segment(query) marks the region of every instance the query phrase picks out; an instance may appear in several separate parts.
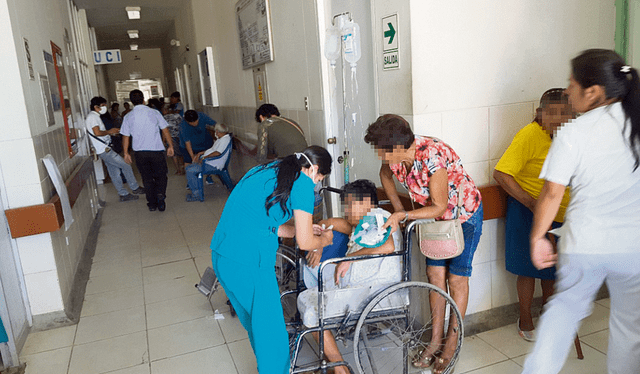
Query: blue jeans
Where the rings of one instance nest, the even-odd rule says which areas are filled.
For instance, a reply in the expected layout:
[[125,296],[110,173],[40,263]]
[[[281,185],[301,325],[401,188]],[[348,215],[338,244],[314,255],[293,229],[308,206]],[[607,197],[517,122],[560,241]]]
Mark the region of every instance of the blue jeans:
[[201,188],[202,184],[199,180],[198,175],[200,173],[206,174],[211,173],[220,169],[218,169],[205,163],[206,162],[202,162],[198,164],[194,163],[187,166],[185,170],[187,178],[188,185],[193,195],[202,200],[203,198],[203,192]]
[[120,196],[125,196],[130,193],[124,188],[120,172],[121,169],[125,177],[129,186],[133,190],[140,188],[133,173],[131,166],[125,162],[121,156],[112,150],[109,151],[99,154],[99,156],[104,162],[107,167],[108,173],[116,190]]
[[427,266],[448,266],[450,273],[460,276],[470,277],[472,272],[472,261],[479,242],[480,237],[482,233],[483,217],[483,206],[482,202],[475,213],[466,221],[462,225],[465,248],[459,256],[445,260],[437,260],[427,259]]

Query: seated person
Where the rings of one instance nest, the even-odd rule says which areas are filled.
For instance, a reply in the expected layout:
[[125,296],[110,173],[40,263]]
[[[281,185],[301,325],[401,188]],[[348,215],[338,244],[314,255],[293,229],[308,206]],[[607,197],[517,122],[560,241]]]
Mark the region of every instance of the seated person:
[[[403,249],[400,231],[396,231],[380,246],[373,248],[365,248],[355,243],[353,233],[360,220],[369,213],[381,214],[387,219],[390,213],[377,207],[377,191],[374,183],[368,180],[358,180],[344,186],[341,198],[345,209],[346,218],[332,218],[319,222],[327,227],[333,226],[335,243],[315,252],[309,252],[307,259],[310,269],[305,269],[305,281],[310,287],[299,295],[297,303],[304,324],[308,327],[318,326],[318,289],[315,283],[318,275],[318,266],[321,260],[333,257],[348,257],[355,256],[391,253]],[[351,262],[342,262],[337,265],[331,264],[323,269],[323,292],[325,296],[324,319],[345,315],[348,309],[357,310],[367,302],[370,296],[386,286],[401,281],[402,258],[398,256]],[[343,361],[332,333],[326,330],[324,337],[325,355],[330,362]],[[335,374],[349,373],[346,367],[335,367]],[[324,256],[327,250],[332,251],[336,256]],[[340,238],[349,235],[348,244]],[[314,337],[318,340],[319,334],[314,332]]]
[[215,125],[215,132],[216,140],[212,147],[204,151],[197,153],[194,157],[193,163],[186,167],[186,171],[188,186],[191,192],[186,198],[188,202],[204,200],[204,191],[201,190],[201,183],[198,182],[198,174],[201,173],[205,175],[212,172],[223,169],[227,160],[230,155],[228,151],[224,157],[220,157],[227,148],[231,141],[231,136],[226,125],[220,123]]
[[184,160],[185,165],[191,164],[195,155],[208,149],[213,145],[213,140],[207,129],[208,125],[212,127],[217,123],[204,113],[192,110],[188,110],[184,115],[184,119],[180,126],[180,153]]

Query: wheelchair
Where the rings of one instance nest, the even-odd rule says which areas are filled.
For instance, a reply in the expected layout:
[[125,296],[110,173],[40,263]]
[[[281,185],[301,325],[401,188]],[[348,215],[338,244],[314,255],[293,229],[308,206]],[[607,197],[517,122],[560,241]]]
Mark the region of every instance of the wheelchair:
[[[317,326],[309,327],[304,325],[297,307],[296,298],[305,288],[302,278],[303,259],[295,248],[281,245],[277,253],[276,274],[280,288],[283,311],[290,339],[291,374],[315,372],[326,373],[329,368],[344,366],[352,373],[368,374],[421,373],[425,369],[413,367],[411,360],[428,347],[433,331],[433,325],[444,319],[444,332],[440,332],[446,339],[446,332],[457,334],[455,353],[443,373],[451,373],[457,361],[464,336],[463,322],[458,308],[452,298],[441,289],[427,282],[413,281],[411,277],[411,253],[414,232],[421,219],[409,223],[404,231],[403,248],[399,251],[388,254],[358,256],[328,259],[318,266],[318,291]],[[363,261],[398,256],[402,261],[401,281],[384,285],[353,307],[346,305],[343,315],[325,314],[327,295],[323,282],[323,271],[327,266],[347,261]],[[341,353],[345,361],[328,363],[324,358],[324,341],[320,338],[317,344],[309,334],[316,331],[321,338],[327,330],[331,330],[337,342],[342,342]],[[439,303],[438,315],[431,316],[429,302]],[[310,352],[315,352],[316,359],[309,360]],[[301,354],[304,349],[307,354]]]

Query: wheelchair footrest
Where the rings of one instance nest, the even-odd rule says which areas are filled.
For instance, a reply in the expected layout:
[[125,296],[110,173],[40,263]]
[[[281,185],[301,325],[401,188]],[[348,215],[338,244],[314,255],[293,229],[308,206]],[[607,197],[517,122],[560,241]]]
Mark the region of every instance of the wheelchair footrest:
[[217,277],[215,273],[211,267],[207,267],[199,283],[195,285],[199,292],[208,297],[217,289],[218,282],[217,281]]

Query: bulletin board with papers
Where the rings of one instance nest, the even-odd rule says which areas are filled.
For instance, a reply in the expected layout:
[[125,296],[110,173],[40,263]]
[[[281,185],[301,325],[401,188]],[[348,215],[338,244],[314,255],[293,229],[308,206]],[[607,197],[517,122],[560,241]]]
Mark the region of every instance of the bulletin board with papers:
[[274,57],[269,7],[269,0],[241,0],[236,3],[237,25],[239,34],[243,69],[247,69],[251,67],[273,61]]

